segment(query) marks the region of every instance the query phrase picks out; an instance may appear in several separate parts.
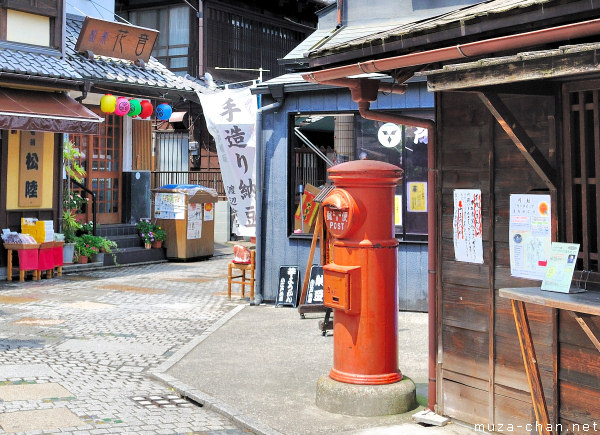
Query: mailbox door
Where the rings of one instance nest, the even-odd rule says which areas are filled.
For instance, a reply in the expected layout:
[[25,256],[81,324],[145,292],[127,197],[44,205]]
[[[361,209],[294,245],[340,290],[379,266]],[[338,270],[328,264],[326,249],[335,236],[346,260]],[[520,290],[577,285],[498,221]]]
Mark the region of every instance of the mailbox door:
[[360,266],[342,266],[332,263],[323,266],[324,280],[324,305],[331,308],[342,310],[350,314],[359,314],[361,305],[360,292],[360,285],[361,281],[360,270]]

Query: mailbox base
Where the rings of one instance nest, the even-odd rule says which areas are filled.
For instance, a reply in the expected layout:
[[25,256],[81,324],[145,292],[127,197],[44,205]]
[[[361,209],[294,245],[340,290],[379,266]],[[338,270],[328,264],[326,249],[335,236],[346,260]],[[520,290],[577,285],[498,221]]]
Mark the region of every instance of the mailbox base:
[[413,381],[406,377],[395,383],[383,385],[363,385],[351,384],[335,381],[327,375],[322,375],[317,382],[316,405],[326,411],[339,414],[358,416],[376,416],[400,414],[417,408],[416,395],[416,389]]

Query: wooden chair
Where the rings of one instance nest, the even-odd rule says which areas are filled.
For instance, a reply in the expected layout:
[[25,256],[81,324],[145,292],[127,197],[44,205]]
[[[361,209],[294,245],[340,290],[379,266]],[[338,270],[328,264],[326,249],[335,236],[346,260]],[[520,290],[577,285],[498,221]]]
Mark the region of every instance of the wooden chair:
[[[230,262],[228,266],[228,300],[231,300],[231,284],[241,284],[241,291],[242,299],[245,295],[245,286],[250,284],[250,300],[254,300],[255,270],[255,251],[251,249],[250,256],[250,263],[246,263]],[[241,270],[241,275],[233,276],[233,269]],[[250,271],[250,277],[246,278],[246,271]],[[240,278],[242,280],[233,280]]]

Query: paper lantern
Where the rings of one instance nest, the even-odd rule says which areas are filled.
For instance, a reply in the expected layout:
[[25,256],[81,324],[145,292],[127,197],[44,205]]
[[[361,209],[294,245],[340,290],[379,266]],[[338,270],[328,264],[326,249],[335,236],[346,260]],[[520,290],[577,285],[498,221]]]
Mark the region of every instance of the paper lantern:
[[116,97],[111,94],[107,94],[102,97],[100,101],[101,111],[105,113],[112,113],[115,111],[116,105]]
[[141,113],[139,114],[140,118],[145,119],[146,119],[152,115],[153,111],[153,107],[150,101],[148,100],[144,100],[140,102],[141,106]]
[[138,116],[141,112],[142,109],[139,100],[135,99],[131,99],[129,100],[130,106],[130,110],[129,108],[128,116],[133,117]]
[[118,97],[116,101],[116,107],[114,112],[115,114],[120,116],[124,116],[128,113],[130,109],[130,105],[129,100],[125,97]]
[[162,120],[169,120],[170,117],[172,113],[172,109],[171,106],[165,103],[161,103],[163,104],[158,105],[156,109],[156,111],[157,119]]

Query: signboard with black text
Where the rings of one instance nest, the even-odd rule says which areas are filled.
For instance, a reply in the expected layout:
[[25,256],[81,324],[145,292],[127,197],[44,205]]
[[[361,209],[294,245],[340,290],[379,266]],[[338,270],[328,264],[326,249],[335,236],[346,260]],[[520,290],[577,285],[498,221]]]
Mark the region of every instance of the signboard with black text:
[[312,264],[309,281],[307,289],[305,304],[323,304],[323,266],[313,265]]
[[279,284],[275,306],[289,306],[296,307],[298,303],[298,298],[300,279],[300,273],[299,266],[280,266],[279,279]]

